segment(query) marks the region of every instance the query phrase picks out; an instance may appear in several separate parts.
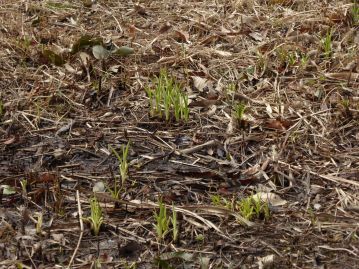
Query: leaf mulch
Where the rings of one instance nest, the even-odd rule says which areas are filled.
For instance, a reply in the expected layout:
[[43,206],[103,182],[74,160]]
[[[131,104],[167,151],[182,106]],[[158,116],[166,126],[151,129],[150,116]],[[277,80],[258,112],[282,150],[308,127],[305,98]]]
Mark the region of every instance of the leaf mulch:
[[[327,268],[359,268],[359,52],[359,10],[354,1],[303,1],[299,0],[187,1],[29,1],[1,0],[0,5],[0,245],[0,268]],[[161,69],[167,69],[190,99],[190,116],[187,122],[167,121],[150,116],[146,88],[152,86]],[[170,230],[164,240],[157,239],[154,214],[161,199],[168,207],[167,215],[172,216],[173,207],[178,214],[179,238],[173,242]],[[101,185],[113,187],[115,180],[119,181],[118,160],[109,146],[119,152],[129,142],[129,175],[116,201],[107,191],[94,193],[93,188]],[[256,193],[269,205],[270,216],[244,220],[235,204]],[[98,42],[109,48],[125,46],[134,50],[130,56],[113,55],[102,61],[93,57],[90,46]],[[100,202],[104,219],[98,236],[92,234],[89,223],[83,219],[90,215],[90,199],[95,195]],[[246,107],[243,118],[236,119],[233,109],[238,102]]]

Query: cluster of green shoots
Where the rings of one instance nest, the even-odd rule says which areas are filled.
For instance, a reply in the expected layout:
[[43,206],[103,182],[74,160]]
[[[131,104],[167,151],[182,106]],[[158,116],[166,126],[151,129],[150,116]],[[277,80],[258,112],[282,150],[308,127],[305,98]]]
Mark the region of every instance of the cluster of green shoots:
[[169,76],[165,70],[161,70],[159,77],[156,78],[154,82],[154,89],[148,88],[146,90],[149,100],[150,112],[151,116],[157,116],[161,118],[164,116],[166,121],[170,121],[173,116],[177,122],[181,120],[187,121],[189,117],[188,96],[181,91],[180,86],[173,78]]
[[325,57],[328,58],[331,56],[332,50],[332,37],[333,31],[331,30],[329,30],[325,36],[321,41],[321,44],[324,54]]
[[305,67],[309,59],[308,55],[300,51],[293,51],[287,50],[281,47],[282,48],[278,48],[276,51],[277,56],[280,62],[288,66],[294,66],[298,64],[299,63],[301,67]]
[[263,201],[258,197],[252,196],[238,200],[234,200],[230,201],[218,195],[211,195],[212,205],[218,206],[222,206],[226,208],[234,211],[238,211],[243,218],[250,221],[256,219],[263,219],[267,220],[270,216],[270,211],[269,206],[267,202]]
[[235,118],[239,121],[242,121],[243,119],[244,114],[246,109],[246,105],[242,102],[241,102],[234,104],[234,108],[233,110]]
[[117,181],[117,178],[115,177],[114,187],[112,188],[108,188],[109,192],[110,192],[112,197],[116,199],[120,199],[119,198],[121,190],[125,187],[126,180],[128,177],[128,170],[129,166],[127,161],[130,143],[130,141],[129,141],[126,146],[122,145],[122,155],[119,154],[113,147],[109,146],[109,147],[113,153],[117,158],[119,163],[119,172],[121,179],[121,185],[120,187]]
[[91,223],[91,229],[94,235],[97,236],[99,233],[101,226],[103,222],[102,210],[100,205],[96,198],[95,197],[90,200],[90,204],[91,210],[90,217],[85,218],[83,219]]
[[177,217],[177,213],[173,205],[172,210],[172,217],[168,216],[167,211],[166,205],[161,201],[163,200],[159,200],[158,203],[159,207],[159,211],[154,211],[154,215],[156,222],[156,226],[155,224],[156,229],[157,237],[159,241],[164,240],[167,234],[171,231],[170,228],[170,224],[171,222],[172,230],[172,238],[174,242],[176,242],[178,238],[179,231]]

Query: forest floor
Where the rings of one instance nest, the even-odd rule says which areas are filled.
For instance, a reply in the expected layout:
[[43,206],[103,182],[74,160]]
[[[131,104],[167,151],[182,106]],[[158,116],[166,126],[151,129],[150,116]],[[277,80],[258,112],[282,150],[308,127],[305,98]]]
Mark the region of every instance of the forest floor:
[[[71,1],[40,0],[36,1],[0,0],[0,268],[354,268],[359,267],[359,6],[353,1],[258,0],[156,1],[75,0]],[[170,105],[168,119],[164,115],[166,102],[156,108],[150,93],[159,88],[160,77],[165,95],[170,88],[179,90],[180,115],[177,120]]]

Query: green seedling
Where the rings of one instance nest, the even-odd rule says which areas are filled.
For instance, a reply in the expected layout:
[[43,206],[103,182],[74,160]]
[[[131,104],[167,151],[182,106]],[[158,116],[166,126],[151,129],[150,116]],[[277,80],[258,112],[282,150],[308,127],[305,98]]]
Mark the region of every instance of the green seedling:
[[20,184],[22,188],[22,193],[23,197],[27,197],[27,183],[28,183],[26,179],[22,179],[20,182]]
[[287,61],[290,66],[296,65],[295,64],[297,61],[297,56],[295,52],[289,52],[287,57]]
[[96,198],[95,197],[90,200],[91,213],[90,217],[85,218],[83,219],[91,223],[91,229],[94,235],[97,236],[99,233],[101,226],[103,222],[102,210],[100,205]]
[[354,26],[358,26],[359,24],[359,6],[357,2],[355,2],[351,10],[351,14],[352,20]]
[[234,105],[234,114],[235,118],[239,121],[242,121],[243,119],[244,114],[246,109],[246,105],[243,103],[241,102]]
[[161,118],[164,116],[166,121],[170,121],[173,115],[176,121],[185,120],[183,121],[188,121],[189,117],[188,96],[181,92],[179,84],[174,81],[174,79],[169,76],[165,70],[161,70],[160,76],[155,79],[154,84],[154,90],[148,87],[146,90],[149,101],[150,112],[151,116],[157,116]]
[[321,39],[321,45],[324,52],[324,56],[327,58],[329,58],[332,52],[332,34],[333,34],[332,30],[328,31],[325,37]]
[[242,217],[243,217],[247,220],[252,220],[254,215],[254,207],[252,203],[252,198],[247,198],[243,199],[237,203],[237,206]]
[[39,234],[37,235],[41,234],[43,221],[43,215],[42,213],[38,213],[37,215],[36,230],[36,234]]
[[216,206],[219,206],[224,207],[231,210],[233,209],[233,207],[232,203],[225,198],[221,197],[221,196],[217,194],[215,195],[211,195],[212,204]]
[[270,212],[268,203],[263,201],[258,197],[256,197],[252,195],[251,197],[245,198],[240,201],[237,202],[237,206],[236,206],[240,213],[242,217],[243,217],[248,220],[259,219],[264,218],[265,220],[269,219],[270,215]]
[[307,66],[309,60],[309,56],[306,54],[301,54],[300,61],[301,67],[304,68]]
[[158,214],[155,210],[154,215],[154,216],[156,220],[156,226],[155,224],[157,235],[158,240],[164,240],[164,239],[167,234],[169,230],[169,225],[170,219],[167,215],[167,210],[165,204],[161,201],[163,200],[159,200],[159,210]]
[[169,220],[171,220],[172,228],[172,234],[173,240],[175,243],[178,239],[179,232],[179,228],[177,220],[177,214],[176,210],[174,206],[172,206],[172,218]]
[[129,141],[126,146],[122,145],[122,156],[120,156],[116,150],[112,147],[109,144],[109,147],[113,153],[117,158],[119,162],[119,171],[121,179],[121,185],[119,188],[118,184],[117,179],[115,176],[115,181],[113,189],[108,188],[113,198],[114,198],[118,199],[119,197],[120,192],[125,186],[126,181],[128,177],[128,170],[129,166],[127,161],[130,143],[130,141]]
[[276,52],[280,62],[286,65],[290,66],[294,66],[297,62],[298,57],[298,53],[295,51],[289,51],[283,48],[278,48]]

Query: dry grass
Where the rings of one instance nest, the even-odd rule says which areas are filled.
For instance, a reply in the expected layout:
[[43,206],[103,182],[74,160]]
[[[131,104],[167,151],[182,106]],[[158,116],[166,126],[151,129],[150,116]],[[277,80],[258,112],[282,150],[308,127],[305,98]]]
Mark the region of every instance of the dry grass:
[[[252,0],[182,1],[96,1],[30,1],[0,0],[0,183],[2,190],[0,198],[0,268],[15,268],[20,265],[36,268],[100,268],[150,268],[278,268],[359,268],[359,179],[359,30],[359,13],[353,1]],[[190,99],[190,116],[187,122],[168,121],[151,117],[146,89],[164,67],[175,78]],[[90,48],[71,55],[72,45],[85,34],[134,49],[135,53],[127,57],[113,55],[102,63],[93,57]],[[166,204],[169,217],[174,207],[178,213],[179,238],[173,243],[170,231],[162,241],[157,239],[154,214],[160,199]],[[256,193],[269,203],[270,218],[242,219],[236,203]],[[121,153],[121,148],[130,141],[128,178],[123,181],[118,199],[111,196],[105,187],[114,188],[114,182],[121,182],[118,161],[108,146]],[[101,205],[104,219],[98,236],[93,235],[83,218],[90,215],[90,202],[94,186],[102,191],[95,194]],[[236,118],[234,108],[240,103],[247,106],[241,120]],[[10,195],[8,186],[15,187]]]

